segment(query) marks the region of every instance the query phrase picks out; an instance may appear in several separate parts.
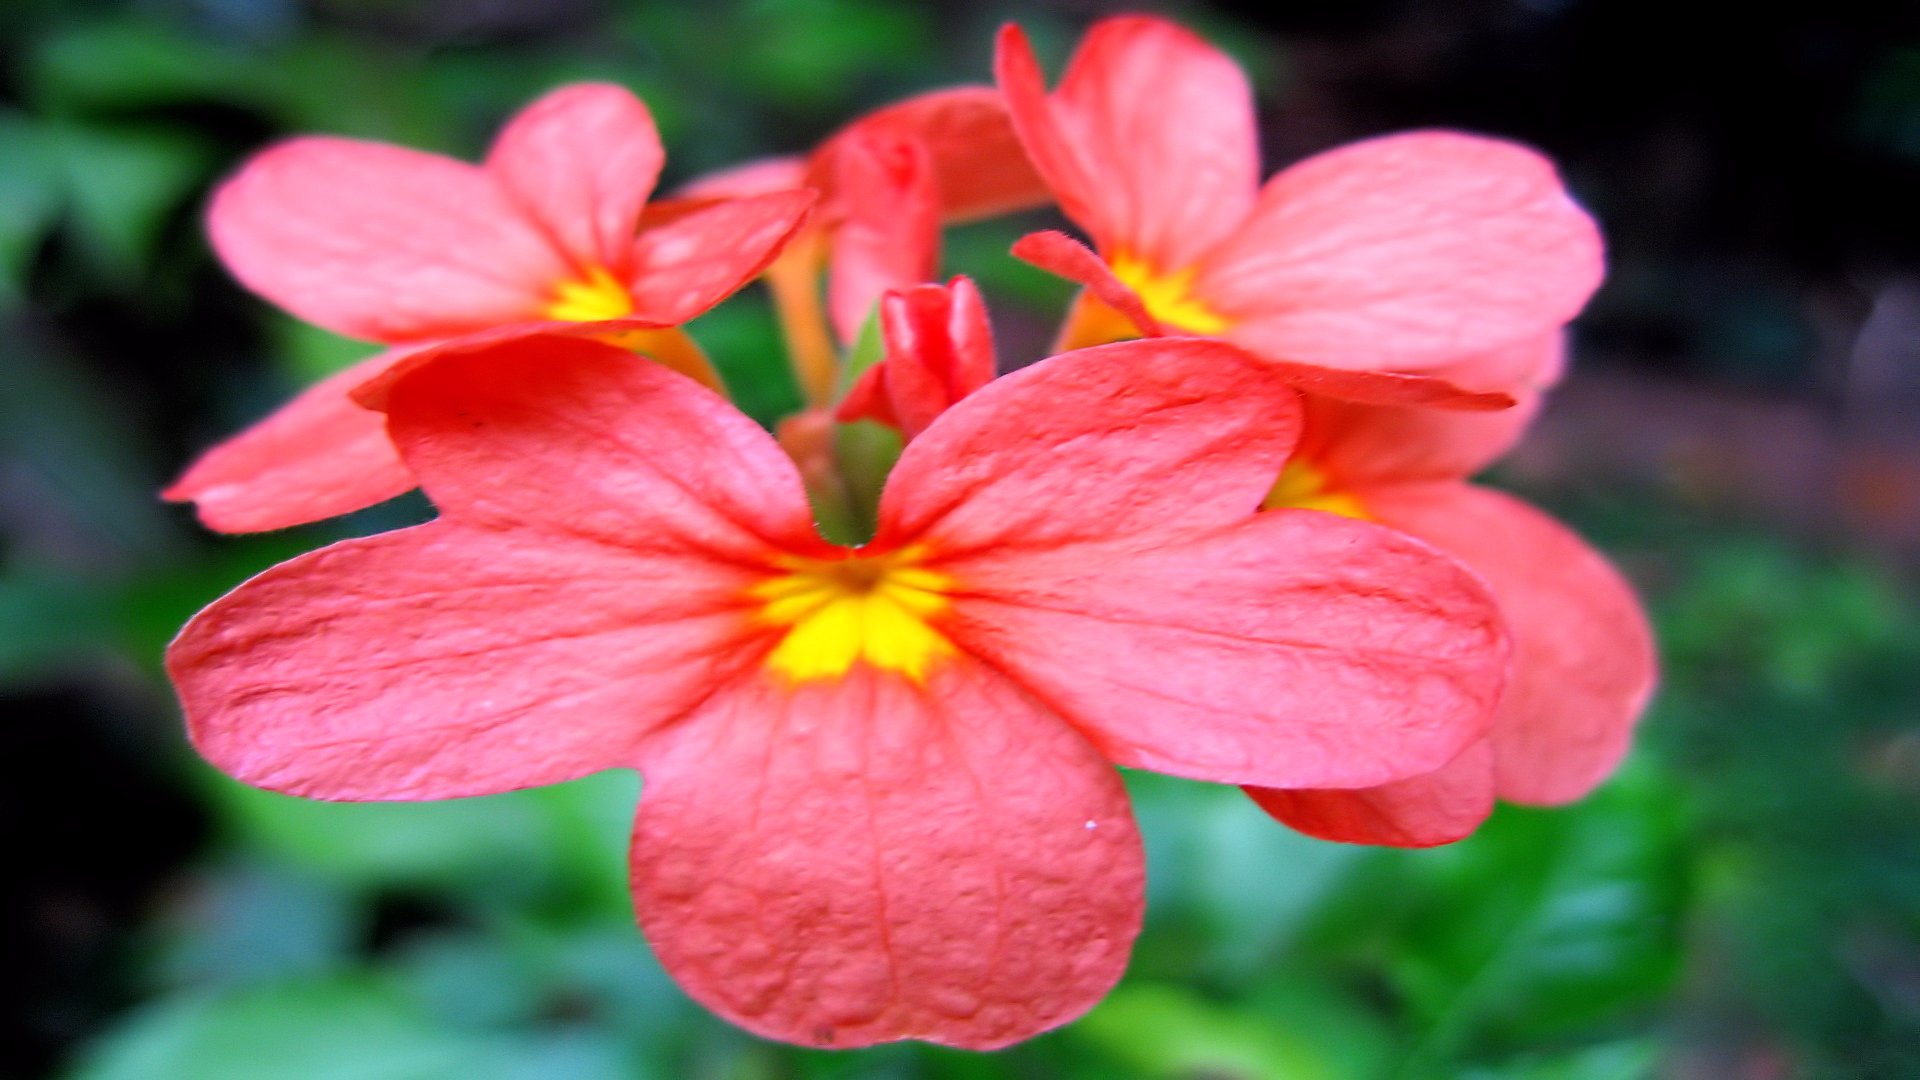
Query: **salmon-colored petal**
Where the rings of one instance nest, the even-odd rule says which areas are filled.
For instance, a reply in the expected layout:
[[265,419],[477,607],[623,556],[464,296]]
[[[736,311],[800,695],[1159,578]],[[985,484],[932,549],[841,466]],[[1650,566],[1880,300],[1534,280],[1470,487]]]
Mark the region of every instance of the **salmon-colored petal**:
[[841,140],[873,135],[909,139],[927,147],[943,219],[963,221],[1044,205],[1048,198],[1047,188],[1023,150],[999,92],[992,87],[964,86],[931,91],[886,106],[857,120],[826,141],[814,156],[812,166],[817,187],[830,185],[831,161]]
[[671,325],[689,320],[711,308],[763,271],[803,222],[816,197],[811,191],[788,191],[705,204],[641,232],[632,248],[630,286],[635,316]]
[[294,140],[259,153],[218,189],[208,213],[211,242],[228,269],[248,288],[307,321],[352,337],[395,343],[456,335],[489,326],[536,317],[551,300],[552,287],[571,276],[565,259],[484,170],[446,158],[383,144],[313,136]]
[[1513,679],[1492,731],[1498,794],[1505,800],[1534,804],[1561,804],[1581,797],[1612,772],[1629,747],[1633,727],[1657,680],[1655,652],[1644,612],[1630,586],[1600,553],[1551,517],[1503,493],[1464,484],[1432,484],[1389,489],[1367,495],[1366,506],[1383,523],[1408,532],[1453,553],[1484,576],[1498,598],[1516,641]]
[[956,276],[947,286],[925,285],[886,295],[881,304],[881,324],[887,352],[882,361],[865,371],[836,413],[840,420],[868,418],[900,428],[909,439],[918,436],[942,412],[992,380],[995,366],[994,343],[984,303],[970,279]]
[[347,391],[387,370],[399,356],[388,351],[369,358],[314,385],[259,422],[202,454],[162,496],[172,501],[193,502],[201,521],[216,531],[239,533],[271,530],[320,520],[367,507],[410,490],[415,482],[388,439],[384,417],[353,402]]
[[587,340],[535,336],[474,353],[448,353],[400,378],[388,391],[389,428],[395,444],[445,519],[483,527],[595,540],[625,550],[700,551],[716,559],[762,560],[773,546],[802,551],[817,543],[805,494],[793,464],[768,434],[723,399],[675,372],[614,347]]
[[938,667],[924,687],[859,666],[843,679],[789,687],[764,678],[720,695],[647,748],[644,791],[633,846],[633,883],[640,922],[667,971],[708,1008],[762,1036],[818,1046],[851,1047],[911,1037],[979,1050],[1003,1046],[1074,1019],[1119,979],[1140,923],[1143,873],[1140,847],[1118,776],[1083,740],[1006,681],[968,661]]
[[1120,280],[1105,260],[1078,241],[1058,231],[1045,230],[1022,236],[1011,248],[1010,254],[1039,268],[1083,285],[1111,309],[1122,316],[1143,336],[1156,337],[1166,332],[1151,315],[1137,292]]
[[940,208],[929,149],[917,140],[876,133],[864,133],[841,141],[836,152],[832,204],[837,224],[832,233],[828,304],[836,333],[843,343],[854,343],[884,293],[930,282],[937,271],[940,241]]
[[[1083,295],[1077,302],[1065,334],[1077,335],[1076,323],[1100,327],[1106,333],[1122,336],[1128,323],[1141,335],[1157,338],[1170,332],[1153,318],[1138,294],[1115,275],[1109,265],[1090,249],[1058,231],[1043,231],[1024,235],[1010,250],[1015,257],[1087,287],[1093,299]],[[1514,405],[1514,398],[1505,392],[1468,390],[1438,377],[1394,372],[1352,370],[1291,362],[1271,355],[1261,355],[1277,375],[1302,392],[1345,401],[1473,411],[1504,410]],[[1105,317],[1083,310],[1098,302],[1110,309]]]
[[[808,186],[808,159],[796,154],[756,159],[699,176],[677,189],[667,203],[686,203],[690,206],[721,198],[738,198],[795,190]],[[648,208],[649,215],[658,208],[657,204]]]
[[1053,357],[995,380],[952,407],[907,446],[888,480],[881,502],[878,544],[885,547],[937,536],[940,550],[1048,548],[1078,539],[1157,535],[1187,527],[1235,520],[1251,513],[1274,481],[1297,435],[1298,396],[1257,360],[1223,344],[1196,339],[1157,339],[1112,344]]
[[1013,25],[1002,30],[996,67],[1016,128],[1068,215],[1090,232],[1103,254],[1128,254],[1163,272],[1177,272],[1194,263],[1206,249],[1234,229],[1252,206],[1260,175],[1251,89],[1233,61],[1179,25],[1151,17],[1128,16],[1103,20],[1086,34],[1052,97],[1041,96],[1039,72],[1023,34]]
[[1403,847],[1427,847],[1454,842],[1471,834],[1491,814],[1494,803],[1493,754],[1490,744],[1481,739],[1440,770],[1384,785],[1353,789],[1301,789],[1247,788],[1254,802],[1284,824],[1310,836],[1338,842]]
[[[936,565],[957,583],[952,610],[941,623],[958,646],[998,666],[1077,727],[1115,763],[1205,780],[1283,788],[1372,786],[1430,772],[1450,761],[1487,730],[1506,675],[1507,638],[1494,602],[1477,578],[1442,553],[1389,529],[1320,512],[1280,510],[1217,525],[1205,532],[982,554]],[[940,551],[942,534],[936,529],[927,544]]]
[[[1311,395],[1306,400],[1306,427],[1297,454],[1325,476],[1329,488],[1348,492],[1379,485],[1467,478],[1492,463],[1519,441],[1544,400],[1540,392],[1522,392],[1520,401],[1511,409],[1480,412],[1358,403]],[[1504,350],[1528,358],[1537,371],[1560,356],[1563,336],[1557,333]]]
[[433,799],[481,794],[567,780],[602,769],[637,765],[639,744],[649,731],[685,713],[741,665],[739,596],[745,574],[691,551],[643,553],[543,534],[533,543],[517,530],[473,529],[441,523],[343,542],[280,565],[246,583],[196,616],[168,650],[167,662],[196,748],[220,769],[255,786],[330,800]]
[[1592,219],[1569,197],[1550,162],[1531,150],[1507,142],[1447,132],[1419,132],[1363,141],[1322,154],[1277,174],[1264,188],[1251,218],[1205,258],[1192,293],[1233,324],[1225,336],[1265,355],[1326,366],[1411,370],[1431,369],[1554,330],[1576,315],[1603,276],[1602,244]]
[[627,90],[610,83],[569,85],[550,92],[517,114],[496,138],[485,166],[527,216],[539,224],[580,271],[601,268],[621,278],[640,216],[664,161],[664,152],[648,107]]

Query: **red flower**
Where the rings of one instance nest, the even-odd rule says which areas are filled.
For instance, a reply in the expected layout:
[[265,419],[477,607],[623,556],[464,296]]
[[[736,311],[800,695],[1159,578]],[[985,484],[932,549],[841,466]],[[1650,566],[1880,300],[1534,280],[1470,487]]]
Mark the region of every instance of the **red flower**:
[[[1286,824],[1325,839],[1419,847],[1456,840],[1472,832],[1491,810],[1495,797],[1518,803],[1553,805],[1577,800],[1610,774],[1623,756],[1656,679],[1656,659],[1646,618],[1630,587],[1599,553],[1555,520],[1513,497],[1464,482],[1517,441],[1538,397],[1507,413],[1473,415],[1309,400],[1302,442],[1267,504],[1319,509],[1377,522],[1430,542],[1476,570],[1492,588],[1514,637],[1513,674],[1487,738],[1440,771],[1379,787],[1358,790],[1252,791],[1255,800]],[[1551,371],[1560,367],[1561,343],[1557,335],[1485,359],[1489,365]]]
[[1365,141],[1325,153],[1282,171],[1261,187],[1252,98],[1243,75],[1231,60],[1177,25],[1143,16],[1103,20],[1089,32],[1051,96],[1024,36],[1014,25],[1002,31],[995,68],[1017,130],[1065,213],[1090,234],[1100,258],[1076,258],[1061,234],[1035,234],[1015,253],[1090,286],[1067,335],[1071,344],[1158,332],[1222,337],[1267,358],[1328,367],[1427,373],[1486,391],[1516,388],[1470,363],[1472,357],[1555,330],[1576,314],[1603,275],[1601,243],[1591,220],[1567,195],[1549,161],[1512,143],[1447,132],[1418,132]]
[[285,527],[358,509],[409,490],[415,483],[388,440],[380,417],[352,403],[347,393],[419,348],[484,332],[504,336],[543,331],[609,335],[691,373],[706,361],[684,334],[649,332],[681,323],[708,309],[762,270],[803,218],[813,197],[792,191],[713,203],[635,231],[665,156],[645,105],[617,86],[584,83],[555,90],[521,112],[503,129],[481,167],[385,144],[321,137],[295,139],[257,155],[217,192],[208,217],[213,244],[230,270],[249,288],[304,319],[345,335],[397,346],[315,385],[260,423],[204,454],[164,495],[195,503],[205,524],[227,532]]
[[1198,340],[1127,342],[1046,360],[969,394],[910,443],[889,478],[872,544],[842,549],[818,539],[795,467],[761,429],[696,383],[592,340],[521,339],[472,355],[443,355],[395,378],[388,399],[392,440],[443,516],[423,526],[337,544],[265,572],[196,616],[168,652],[195,745],[224,771],[263,787],[328,799],[433,799],[496,792],[627,766],[645,774],[631,862],[637,913],[661,960],[690,993],[730,1019],[771,1038],[842,1047],[910,1037],[979,1048],[1003,1045],[1074,1018],[1117,980],[1140,922],[1142,855],[1114,763],[1218,782],[1289,788],[1372,786],[1435,770],[1481,736],[1505,675],[1505,633],[1477,580],[1423,544],[1372,524],[1294,510],[1253,514],[1299,433],[1299,398],[1273,370],[1229,347]]
[[[999,92],[989,87],[964,86],[917,95],[862,116],[834,133],[807,155],[763,159],[700,178],[679,193],[682,200],[743,196],[804,186],[820,192],[821,202],[808,223],[766,271],[803,389],[811,405],[824,406],[835,393],[835,338],[851,345],[884,292],[931,282],[937,275],[942,225],[1045,204],[1047,193],[1014,132]],[[818,278],[828,270],[827,307],[821,311]]]
[[926,285],[887,293],[881,300],[880,314],[886,352],[881,361],[860,375],[835,412],[839,420],[871,419],[900,429],[908,440],[920,434],[938,416],[962,398],[986,385],[994,377],[995,361],[992,333],[984,304],[970,279],[958,276],[946,286]]

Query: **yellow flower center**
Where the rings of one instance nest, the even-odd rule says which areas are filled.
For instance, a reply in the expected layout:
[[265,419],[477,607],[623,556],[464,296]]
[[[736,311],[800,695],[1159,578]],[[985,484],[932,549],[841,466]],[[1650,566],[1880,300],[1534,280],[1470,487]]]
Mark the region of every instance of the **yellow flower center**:
[[767,659],[767,665],[795,682],[841,677],[858,661],[922,682],[933,663],[954,653],[954,646],[928,622],[949,607],[950,578],[919,565],[924,553],[912,548],[877,556],[856,555],[835,561],[791,557],[781,560],[782,573],[751,587],[749,597],[761,605],[755,616],[765,624],[787,629]]
[[1324,472],[1306,461],[1296,458],[1285,466],[1279,478],[1262,503],[1263,509],[1280,509],[1285,508],[1319,510],[1362,520],[1369,520],[1370,516],[1359,499],[1349,493],[1330,490]]
[[626,288],[603,267],[592,267],[584,279],[564,281],[555,288],[554,299],[543,312],[547,318],[558,321],[588,322],[620,318],[629,315],[633,310],[631,297]]
[[1116,277],[1135,291],[1152,317],[1165,326],[1199,335],[1219,334],[1231,325],[1229,320],[1192,295],[1191,285],[1196,275],[1196,268],[1191,267],[1171,273],[1159,273],[1142,260],[1125,252],[1112,259],[1111,268]]

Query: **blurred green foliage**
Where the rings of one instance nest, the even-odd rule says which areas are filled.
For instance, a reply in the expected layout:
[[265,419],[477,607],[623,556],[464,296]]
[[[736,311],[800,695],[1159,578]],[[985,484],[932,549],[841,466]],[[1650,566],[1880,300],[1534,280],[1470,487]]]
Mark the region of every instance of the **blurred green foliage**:
[[[212,841],[149,895],[141,929],[117,946],[114,978],[142,999],[81,1033],[56,1074],[69,1080],[519,1080],[987,1077],[1578,1080],[1737,1075],[1753,1061],[1780,1062],[1782,1076],[1920,1076],[1920,679],[1920,625],[1910,585],[1895,572],[1635,499],[1537,494],[1623,560],[1653,600],[1668,678],[1630,767],[1591,800],[1558,811],[1505,808],[1472,840],[1433,852],[1361,851],[1285,832],[1232,789],[1130,776],[1151,857],[1149,922],[1126,982],[1082,1022],[993,1057],[906,1046],[835,1055],[763,1044],[711,1017],[672,986],[633,928],[625,885],[624,838],[638,783],[621,773],[508,796],[424,805],[326,805],[245,789],[199,765],[182,742],[157,667],[164,641],[198,607],[249,573],[335,537],[410,521],[427,512],[417,499],[282,535],[215,540],[151,495],[188,454],[365,350],[272,313],[221,277],[198,234],[197,208],[218,176],[272,136],[316,129],[475,155],[498,118],[555,81],[618,78],[645,95],[665,130],[674,176],[804,146],[859,109],[932,84],[984,78],[992,16],[860,0],[585,6],[540,18],[390,1],[300,5],[179,2],[20,6],[0,15],[10,70],[0,102],[0,311],[10,332],[0,428],[11,484],[0,592],[0,692],[136,674],[106,723],[165,762],[176,788],[214,823]],[[763,297],[748,294],[694,324],[747,411],[769,421],[797,404]],[[956,231],[949,262],[976,275],[1016,341],[1043,342],[1039,316],[1064,302],[1062,285],[1003,256],[1016,228],[1004,221]],[[1071,32],[1041,14],[1038,40],[1064,45]]]

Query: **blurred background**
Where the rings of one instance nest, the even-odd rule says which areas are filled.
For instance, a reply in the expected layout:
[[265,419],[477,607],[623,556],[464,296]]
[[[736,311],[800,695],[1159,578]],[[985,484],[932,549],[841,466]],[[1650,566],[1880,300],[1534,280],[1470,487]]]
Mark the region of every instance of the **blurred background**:
[[[1126,982],[1084,1021],[996,1056],[906,1046],[834,1055],[760,1043],[692,1006],[664,975],[631,925],[622,849],[637,780],[622,774],[503,797],[426,805],[322,805],[248,790],[214,774],[188,751],[158,661],[167,639],[197,608],[259,568],[337,537],[385,529],[429,514],[417,497],[288,534],[223,539],[154,495],[197,452],[368,349],[300,326],[239,289],[210,257],[200,222],[208,187],[268,139],[302,130],[355,134],[476,158],[501,119],[544,88],[581,77],[621,80],[649,101],[669,147],[668,184],[756,155],[800,150],[857,112],[921,88],[988,79],[993,27],[1020,18],[1055,68],[1103,3],[913,5],[882,0],[714,0],[696,5],[595,0],[6,0],[0,16],[0,844],[9,872],[0,896],[0,1076],[114,1080],[577,1080],[980,1077],[1253,1080],[1920,1077],[1920,263],[1920,7],[1844,0],[1759,7],[1683,0],[1297,0],[1288,4],[1138,5],[1183,19],[1243,60],[1259,88],[1269,168],[1355,137],[1430,124],[1508,135],[1544,147],[1609,234],[1613,272],[1578,329],[1578,365],[1527,443],[1494,477],[1572,521],[1623,565],[1652,606],[1667,674],[1630,764],[1586,803],[1558,811],[1504,809],[1473,839],[1428,853],[1355,849],[1292,836],[1228,788],[1131,777],[1150,849],[1150,918]],[[950,237],[949,264],[979,276],[1011,342],[1042,342],[1065,288],[1003,255],[1030,220],[971,225]],[[764,297],[753,290],[693,326],[759,417],[793,405]]]

